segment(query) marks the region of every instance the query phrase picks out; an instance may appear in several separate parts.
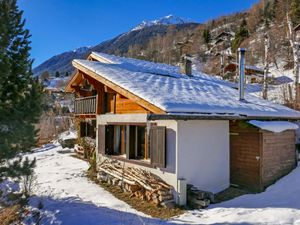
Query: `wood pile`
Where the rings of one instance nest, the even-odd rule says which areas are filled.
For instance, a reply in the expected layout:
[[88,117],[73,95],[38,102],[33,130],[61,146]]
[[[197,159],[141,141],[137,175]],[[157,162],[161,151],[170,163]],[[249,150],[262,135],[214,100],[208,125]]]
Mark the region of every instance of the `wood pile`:
[[211,202],[214,202],[214,194],[210,192],[202,191],[190,184],[188,184],[187,187],[187,202],[190,207],[193,208],[199,209],[200,208],[204,208],[208,207]]
[[157,176],[153,174],[148,171],[138,168],[130,167],[125,167],[121,165],[118,161],[110,160],[105,160],[98,168],[98,179],[112,185],[121,187],[123,190],[130,193],[130,197],[137,197],[141,199],[141,200],[150,201],[158,205],[168,206],[172,205],[170,203],[174,202],[172,191],[172,187],[166,183],[161,179]]
[[79,157],[83,159],[84,157],[84,148],[83,147],[79,145],[75,145],[74,150],[78,157]]

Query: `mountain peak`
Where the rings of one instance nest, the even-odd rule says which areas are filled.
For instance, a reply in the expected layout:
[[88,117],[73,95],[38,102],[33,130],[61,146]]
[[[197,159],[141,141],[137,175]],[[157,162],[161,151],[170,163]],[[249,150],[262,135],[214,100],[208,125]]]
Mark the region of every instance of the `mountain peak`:
[[192,21],[188,19],[184,19],[180,17],[175,16],[171,14],[166,16],[165,16],[155,20],[149,21],[144,21],[130,31],[133,31],[140,30],[146,27],[149,27],[155,25],[163,25],[180,24],[191,23]]

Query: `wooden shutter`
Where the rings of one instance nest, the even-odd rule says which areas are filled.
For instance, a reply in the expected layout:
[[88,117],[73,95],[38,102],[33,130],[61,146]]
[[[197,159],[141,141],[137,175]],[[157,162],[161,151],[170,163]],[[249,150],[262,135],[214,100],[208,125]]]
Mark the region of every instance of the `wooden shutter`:
[[105,151],[106,145],[105,141],[106,139],[105,135],[106,131],[106,126],[104,125],[98,125],[98,152],[103,155],[105,155]]
[[166,140],[165,142],[166,134],[166,127],[158,126],[153,126],[150,128],[149,137],[149,144],[151,163],[154,167],[155,166],[162,168],[165,168],[166,166]]

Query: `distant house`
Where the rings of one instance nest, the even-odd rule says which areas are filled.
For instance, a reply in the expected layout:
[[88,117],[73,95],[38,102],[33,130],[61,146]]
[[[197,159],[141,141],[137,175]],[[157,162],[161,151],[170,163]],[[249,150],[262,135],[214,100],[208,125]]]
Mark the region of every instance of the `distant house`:
[[[245,68],[245,73],[246,83],[261,83],[263,80],[264,74],[264,70],[255,66],[250,65],[246,65]],[[233,62],[227,64],[224,69],[225,74],[228,73],[226,74],[230,73],[232,76],[233,78],[237,73],[237,67],[238,69],[237,63]]]
[[274,80],[274,84],[277,85],[285,84],[293,82],[293,78],[292,80],[290,77],[283,75],[281,76],[275,77]]
[[282,176],[288,173],[296,166],[295,133],[296,125],[290,122],[300,119],[300,112],[260,99],[246,93],[246,101],[239,101],[238,91],[234,89],[232,83],[193,71],[191,76],[184,73],[184,68],[191,64],[185,64],[181,74],[178,67],[93,52],[89,56],[87,60],[74,60],[73,64],[77,71],[67,85],[66,91],[75,93],[77,97],[75,101],[75,115],[90,122],[89,129],[97,140],[97,156],[99,163],[108,157],[121,161],[128,165],[138,167],[149,171],[157,175],[174,187],[174,193],[177,203],[185,204],[186,184],[192,184],[201,190],[210,191],[216,193],[228,188],[231,184],[256,191],[261,191]]
[[295,40],[298,42],[300,41],[300,24],[299,24],[295,26],[294,29]]
[[234,37],[234,33],[222,31],[215,36],[212,41],[212,46],[210,50],[211,53],[217,54],[221,52],[222,52],[226,53],[231,47],[231,41],[232,41]]
[[214,38],[215,40],[215,44],[222,43],[220,42],[227,41],[225,42],[232,41],[230,40],[234,37],[234,33],[222,31],[223,32],[221,32]]

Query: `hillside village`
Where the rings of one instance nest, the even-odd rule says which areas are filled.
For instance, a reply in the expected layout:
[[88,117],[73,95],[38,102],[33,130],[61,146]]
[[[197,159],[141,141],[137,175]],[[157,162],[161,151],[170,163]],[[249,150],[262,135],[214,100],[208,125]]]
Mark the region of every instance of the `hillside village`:
[[5,75],[0,80],[0,169],[0,222],[4,224],[168,224],[298,224],[300,220],[299,184],[300,136],[300,87],[299,82],[300,0],[259,0],[248,9],[201,23],[172,15],[142,22],[126,32],[93,46],[82,47],[53,56],[31,70],[29,31],[24,26],[22,15],[15,0],[0,1],[0,6],[4,9],[0,16],[4,29],[0,28],[0,34],[7,38],[0,39],[0,75]]
[[[84,59],[93,51],[105,53],[174,65],[179,65],[181,54],[190,54],[193,59],[193,68],[198,71],[233,82],[237,82],[237,47],[247,48],[246,61],[246,81],[249,85],[248,89],[257,96],[266,95],[264,87],[268,86],[268,99],[294,108],[294,84],[295,80],[293,50],[289,38],[289,28],[286,13],[288,9],[286,1],[276,0],[274,1],[260,1],[245,12],[238,13],[214,19],[203,24],[171,15],[152,21],[144,21],[126,33],[92,47],[83,47],[54,56],[34,69],[34,75],[40,77],[47,89],[54,89],[63,90],[74,69],[71,64],[73,59]],[[290,21],[294,27],[298,24],[297,0]],[[265,54],[266,42],[265,34],[268,36],[268,55]],[[266,81],[264,85],[264,71],[267,64],[268,69]],[[295,36],[298,31],[293,31]]]

